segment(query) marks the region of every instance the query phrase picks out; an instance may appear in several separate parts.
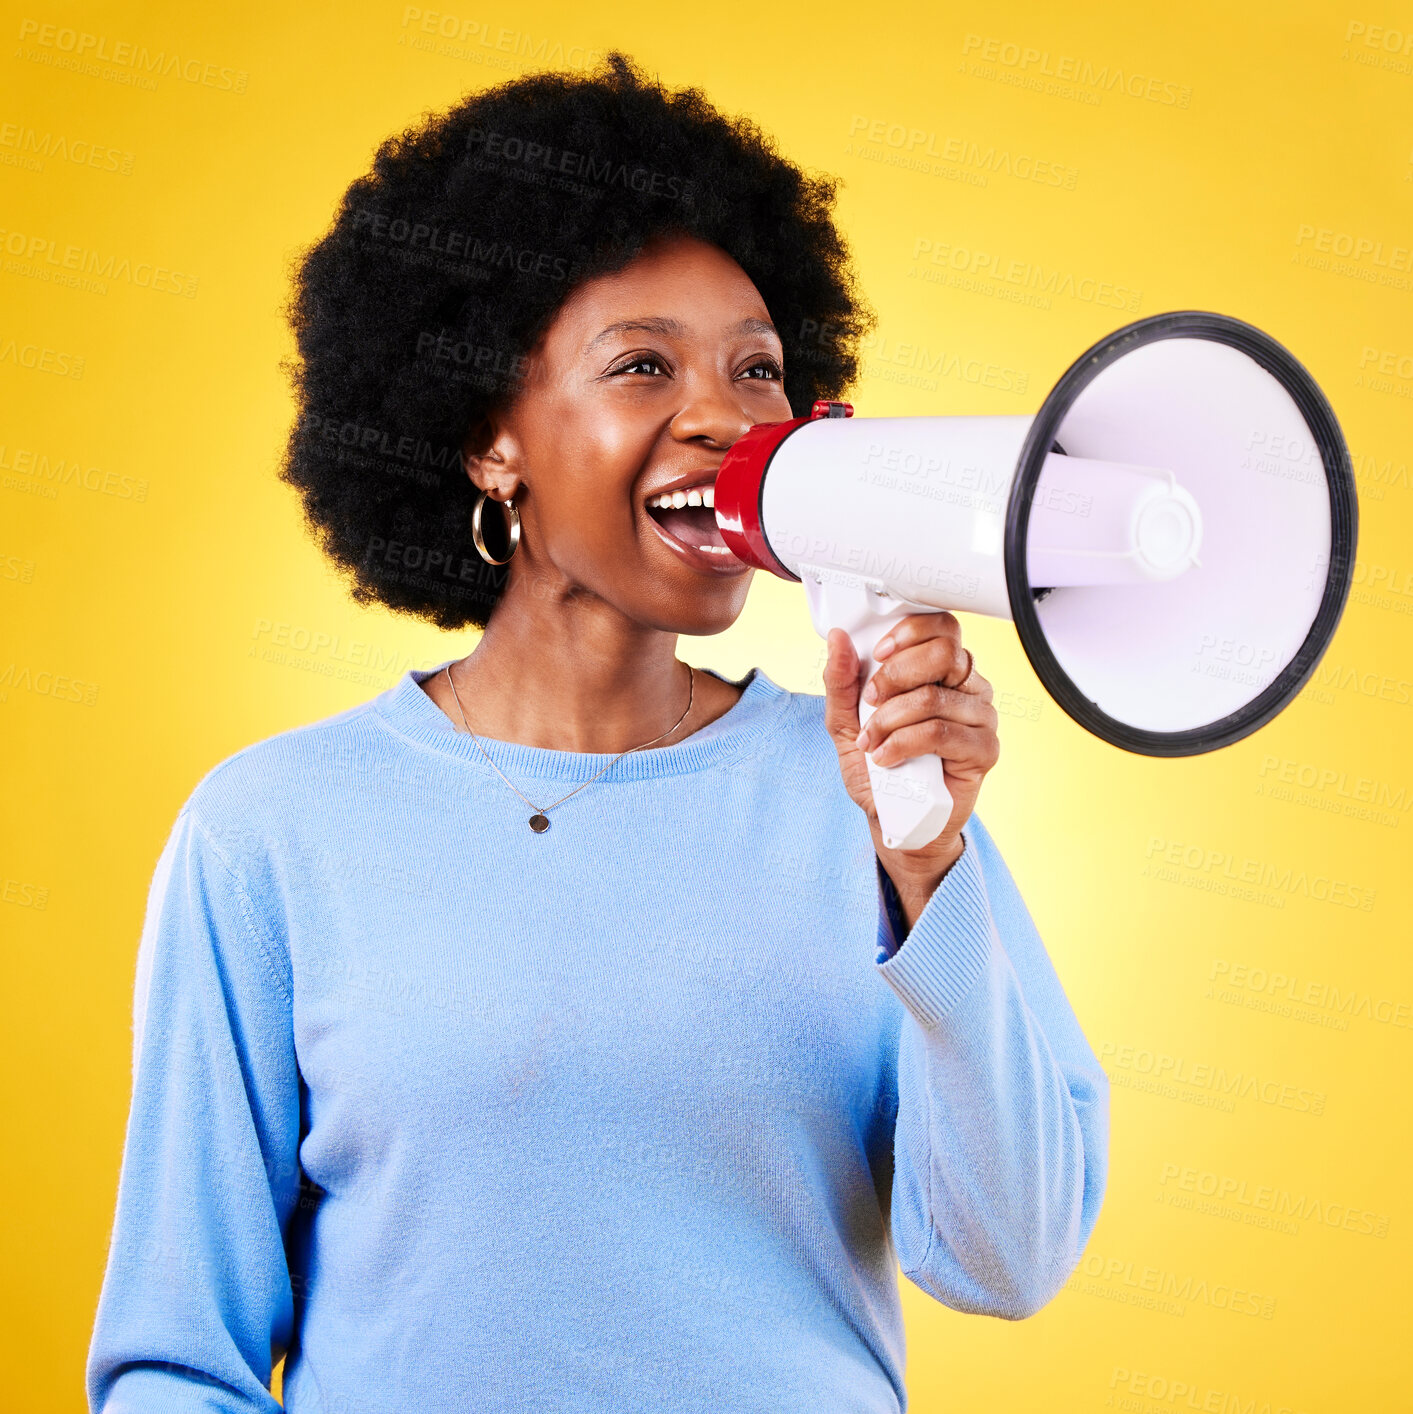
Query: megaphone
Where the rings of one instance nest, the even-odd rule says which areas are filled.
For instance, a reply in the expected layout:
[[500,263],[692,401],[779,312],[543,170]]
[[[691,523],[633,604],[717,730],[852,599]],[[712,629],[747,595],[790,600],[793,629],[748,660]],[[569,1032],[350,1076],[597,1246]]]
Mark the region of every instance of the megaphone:
[[[1024,652],[1050,695],[1075,722],[1114,746],[1150,756],[1186,756],[1224,747],[1254,732],[1289,704],[1323,656],[1347,601],[1356,549],[1357,505],[1350,455],[1332,408],[1307,370],[1276,340],[1247,322],[1206,311],[1177,311],[1138,320],[1097,341],[1067,369],[1035,414],[854,418],[847,403],[816,403],[810,416],[753,426],[731,446],[717,473],[714,502],[721,535],[737,558],[805,587],[813,623],[821,637],[842,626],[858,651],[862,681],[875,671],[874,646],[901,618],[920,610],[966,611],[1014,621]],[[952,813],[940,759],[930,754],[888,768],[867,762],[882,835],[889,848],[918,849],[938,836]]]

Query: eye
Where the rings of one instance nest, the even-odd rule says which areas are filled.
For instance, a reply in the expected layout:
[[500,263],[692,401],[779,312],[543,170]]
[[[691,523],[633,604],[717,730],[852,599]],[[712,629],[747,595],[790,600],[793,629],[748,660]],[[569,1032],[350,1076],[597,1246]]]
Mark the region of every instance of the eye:
[[646,369],[664,370],[665,366],[662,361],[657,355],[649,354],[639,354],[609,371],[614,375],[622,373],[640,372]]
[[778,363],[774,359],[763,358],[745,370],[745,375],[755,375],[763,373],[766,378],[783,379],[783,371]]

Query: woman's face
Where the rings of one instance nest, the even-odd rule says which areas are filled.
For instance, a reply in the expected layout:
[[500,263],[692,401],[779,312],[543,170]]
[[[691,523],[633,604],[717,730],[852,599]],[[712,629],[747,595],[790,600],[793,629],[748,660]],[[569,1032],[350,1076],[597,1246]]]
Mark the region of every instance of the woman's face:
[[641,626],[689,634],[719,633],[736,619],[744,603],[752,571],[725,550],[710,504],[694,492],[680,510],[649,504],[664,494],[711,488],[726,449],[751,425],[792,417],[783,386],[782,345],[758,290],[732,258],[716,247],[683,235],[654,242],[621,271],[587,280],[574,290],[531,355],[525,381],[512,403],[492,419],[489,452],[467,457],[468,470],[478,487],[493,487],[499,500],[513,493],[523,528],[505,593],[525,592],[556,601],[589,593]]

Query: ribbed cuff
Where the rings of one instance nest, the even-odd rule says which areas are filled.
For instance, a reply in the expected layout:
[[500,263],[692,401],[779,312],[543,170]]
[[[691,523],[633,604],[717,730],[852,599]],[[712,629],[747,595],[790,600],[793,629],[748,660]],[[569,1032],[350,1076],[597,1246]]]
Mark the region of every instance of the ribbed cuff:
[[880,901],[878,971],[922,1026],[936,1026],[956,1007],[984,971],[994,944],[995,932],[977,849],[968,839],[963,853],[945,874],[902,943],[896,942],[903,926],[901,916],[895,922],[889,914],[896,910],[896,894],[879,865]]

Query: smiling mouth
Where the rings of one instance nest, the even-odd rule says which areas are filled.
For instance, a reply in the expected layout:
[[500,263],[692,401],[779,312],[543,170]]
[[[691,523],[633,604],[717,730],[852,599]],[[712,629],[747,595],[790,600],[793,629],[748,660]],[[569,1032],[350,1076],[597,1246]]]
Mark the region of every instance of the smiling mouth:
[[727,561],[733,557],[722,536],[713,506],[714,489],[710,484],[650,497],[646,504],[648,513],[665,533],[690,549]]

